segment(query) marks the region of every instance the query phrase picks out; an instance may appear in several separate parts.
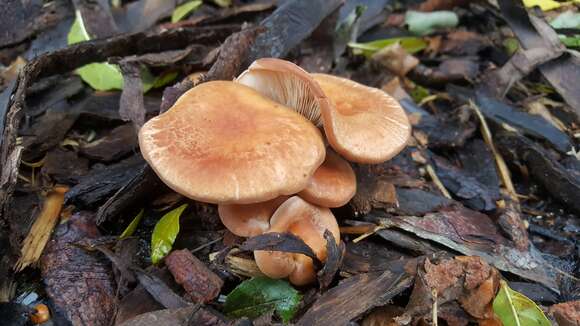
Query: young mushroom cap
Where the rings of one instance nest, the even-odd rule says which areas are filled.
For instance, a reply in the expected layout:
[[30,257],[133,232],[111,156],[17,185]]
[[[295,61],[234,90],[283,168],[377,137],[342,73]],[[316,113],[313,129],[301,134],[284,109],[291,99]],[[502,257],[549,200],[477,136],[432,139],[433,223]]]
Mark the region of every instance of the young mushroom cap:
[[[341,240],[338,224],[330,209],[313,205],[298,197],[294,196],[290,198],[277,209],[270,221],[270,229],[266,232],[289,232],[300,238],[309,246],[320,261],[324,262],[326,258],[326,241],[324,237],[325,230],[329,230],[337,243]],[[298,285],[303,285],[311,283],[316,280],[316,272],[312,259],[302,254],[270,251],[255,251],[254,255],[258,266],[263,273],[272,278],[281,278],[288,277],[291,283]]]
[[397,101],[383,91],[363,85],[347,79],[325,74],[311,74],[334,106],[331,110],[321,110],[326,138],[333,149],[348,160],[360,163],[380,163],[390,159],[401,151],[405,146],[410,136],[411,128],[405,112]]
[[253,88],[264,95],[298,112],[308,119],[318,127],[322,127],[321,110],[331,105],[322,90],[309,73],[293,63],[284,60],[273,58],[263,58],[255,61],[251,64],[249,68],[237,77],[236,82],[246,85]]
[[356,176],[350,164],[345,160],[331,150],[327,150],[326,158],[322,165],[317,169],[306,188],[297,194],[308,202],[325,207],[339,207],[345,205],[356,194]]
[[222,204],[218,205],[218,213],[221,220],[224,225],[229,231],[238,236],[245,237],[252,237],[266,232],[270,226],[269,222],[271,217],[276,210],[288,197],[286,196],[283,196],[264,202],[252,204]]
[[263,96],[249,87],[229,81],[211,81],[193,88],[181,96],[170,110],[148,121],[140,130],[139,141],[142,155],[162,180],[173,190],[192,199],[210,203],[257,203],[298,192],[305,188],[314,172],[324,160],[325,148],[320,131],[301,115]]

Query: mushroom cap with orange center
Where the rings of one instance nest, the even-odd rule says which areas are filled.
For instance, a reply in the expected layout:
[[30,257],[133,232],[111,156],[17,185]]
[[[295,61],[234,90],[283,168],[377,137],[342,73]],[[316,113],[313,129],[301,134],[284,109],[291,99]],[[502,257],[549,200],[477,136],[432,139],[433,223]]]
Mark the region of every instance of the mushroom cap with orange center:
[[[289,232],[300,238],[309,246],[320,261],[324,262],[327,258],[325,231],[329,230],[338,244],[340,240],[340,233],[338,224],[330,209],[311,204],[299,197],[295,196],[290,198],[279,207],[271,218],[269,232]],[[298,285],[303,285],[311,283],[316,280],[316,271],[312,259],[302,254],[273,251],[255,251],[254,255],[259,269],[267,276],[273,278],[281,278],[288,277],[291,283]]]
[[405,112],[396,100],[381,90],[369,87],[347,79],[325,74],[312,74],[332,104],[332,109],[321,111],[326,138],[333,149],[347,160],[360,163],[380,163],[388,160],[396,155],[405,147],[411,132],[411,127]]
[[306,188],[297,194],[308,202],[325,207],[339,207],[345,205],[356,194],[356,175],[349,163],[331,150],[327,150],[326,158],[322,165],[317,169]]
[[146,122],[139,132],[139,142],[142,155],[157,174],[170,188],[189,198],[207,203],[244,204],[262,202],[284,195],[294,194],[305,188],[314,172],[324,160],[325,148],[321,133],[312,123],[299,114],[263,96],[249,87],[229,81],[211,81],[193,88],[181,96],[170,110]]

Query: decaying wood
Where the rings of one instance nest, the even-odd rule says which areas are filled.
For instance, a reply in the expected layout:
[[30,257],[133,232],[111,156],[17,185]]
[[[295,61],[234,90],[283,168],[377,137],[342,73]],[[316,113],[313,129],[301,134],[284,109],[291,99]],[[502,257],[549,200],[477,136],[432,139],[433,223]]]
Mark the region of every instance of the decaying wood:
[[174,251],[164,259],[165,263],[172,274],[176,282],[182,286],[186,291],[190,299],[195,303],[206,303],[218,296],[223,285],[223,281],[208,268],[187,249]]
[[52,230],[59,220],[59,216],[64,202],[65,194],[68,189],[66,186],[56,186],[47,196],[44,202],[42,210],[36,219],[22,245],[21,251],[21,255],[15,267],[15,271],[20,271],[28,266],[37,262],[41,255],[50,237]]
[[551,158],[549,154],[538,145],[523,137],[511,132],[505,132],[498,135],[497,140],[498,145],[503,155],[510,158],[512,162],[520,162],[527,166],[532,177],[542,184],[548,193],[575,211],[580,213],[580,178],[576,175],[568,170],[558,162]]
[[[429,213],[422,217],[412,216],[404,216],[385,218],[379,218],[381,224],[396,227],[413,234],[418,237],[436,242],[465,255],[482,257],[486,262],[500,270],[511,272],[520,276],[540,283],[557,292],[558,284],[557,272],[544,260],[539,251],[532,246],[526,251],[520,251],[501,234],[496,226],[487,215],[461,207],[454,207],[441,209],[436,213]],[[380,213],[376,216],[385,215]]]
[[389,300],[409,287],[412,283],[416,268],[416,260],[393,262],[389,269],[383,272],[374,272],[356,275],[341,282],[335,287],[329,290],[317,300],[307,312],[300,319],[297,324],[306,326],[321,325],[347,325],[349,321],[354,320],[374,307],[383,305]]
[[74,245],[74,242],[88,238],[96,238],[100,236],[99,232],[94,221],[94,214],[81,212],[74,215],[67,221],[57,227],[41,259],[41,270],[47,294],[52,304],[53,318],[57,321],[79,325],[99,325],[108,326],[116,310],[115,288],[111,266],[104,256],[97,252],[88,252]]

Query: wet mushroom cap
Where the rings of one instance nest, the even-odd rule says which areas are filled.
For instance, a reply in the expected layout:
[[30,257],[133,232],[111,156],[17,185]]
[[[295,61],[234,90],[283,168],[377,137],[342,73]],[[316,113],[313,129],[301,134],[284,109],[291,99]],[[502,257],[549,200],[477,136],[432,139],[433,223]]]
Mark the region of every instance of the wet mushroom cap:
[[246,85],[253,88],[267,97],[275,101],[295,110],[308,119],[318,127],[322,127],[321,110],[325,110],[330,104],[326,96],[310,74],[292,62],[274,58],[262,58],[253,62],[250,67],[236,78],[236,82]]
[[270,225],[269,221],[271,217],[276,210],[288,197],[286,196],[283,196],[264,202],[252,204],[222,204],[218,205],[218,213],[221,220],[224,225],[229,231],[238,236],[245,237],[252,237],[263,233],[269,229]]
[[400,152],[405,146],[410,136],[411,128],[405,112],[396,100],[381,90],[363,85],[347,79],[325,74],[312,74],[333,105],[333,109],[321,111],[326,138],[333,149],[347,160],[360,163],[380,163],[388,160]]
[[[329,230],[338,244],[340,240],[340,233],[338,224],[330,209],[311,204],[297,196],[290,198],[277,209],[270,221],[270,229],[266,232],[290,232],[303,240],[313,251],[320,261],[325,262],[327,255],[324,234],[325,230]],[[298,285],[306,285],[316,280],[316,272],[312,259],[302,254],[268,251],[255,251],[254,255],[257,265],[264,274],[272,278],[281,278],[288,277],[291,283]]]
[[192,199],[209,203],[244,204],[261,202],[298,192],[305,188],[314,172],[324,160],[325,148],[320,131],[309,121],[297,113],[263,96],[249,87],[229,81],[211,81],[193,88],[181,96],[170,110],[148,121],[140,130],[139,141],[142,155],[161,179],[173,190]]
[[326,158],[322,165],[317,169],[306,188],[297,194],[308,202],[321,206],[333,208],[345,205],[356,194],[356,176],[350,164],[345,160],[331,150],[327,150]]

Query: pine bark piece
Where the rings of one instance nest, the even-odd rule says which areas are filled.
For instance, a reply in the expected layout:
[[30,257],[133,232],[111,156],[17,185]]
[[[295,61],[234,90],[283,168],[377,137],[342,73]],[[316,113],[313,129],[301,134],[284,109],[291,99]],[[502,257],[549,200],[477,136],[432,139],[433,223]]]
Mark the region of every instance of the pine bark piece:
[[88,252],[73,244],[78,241],[89,238],[96,238],[100,236],[99,232],[94,221],[94,215],[86,212],[75,213],[67,222],[61,224],[56,228],[41,260],[41,268],[42,278],[45,282],[47,295],[50,298],[56,324],[66,321],[75,325],[85,325],[106,326],[110,325],[110,319],[114,316],[116,308],[115,287],[112,270],[110,264],[102,254],[94,252]]
[[190,251],[185,249],[173,251],[170,255],[165,258],[165,263],[178,284],[182,285],[191,300],[196,303],[206,303],[211,301],[218,296],[223,285],[223,281],[198,259],[192,255]]

